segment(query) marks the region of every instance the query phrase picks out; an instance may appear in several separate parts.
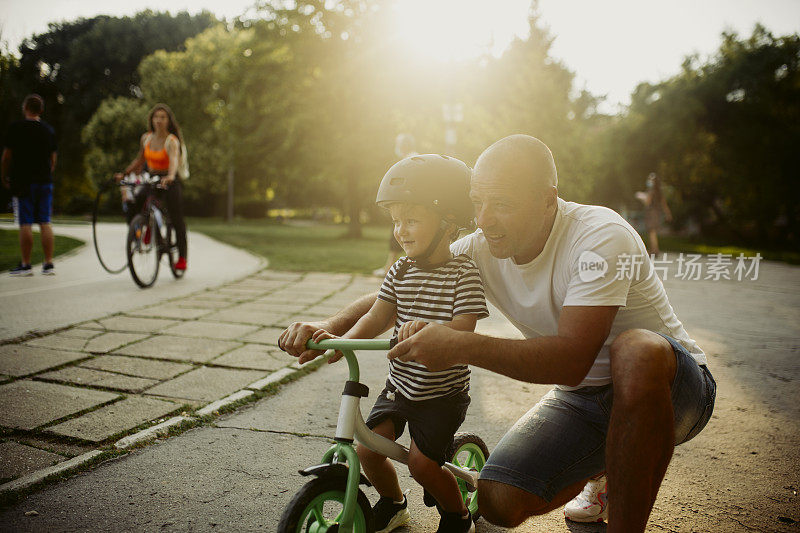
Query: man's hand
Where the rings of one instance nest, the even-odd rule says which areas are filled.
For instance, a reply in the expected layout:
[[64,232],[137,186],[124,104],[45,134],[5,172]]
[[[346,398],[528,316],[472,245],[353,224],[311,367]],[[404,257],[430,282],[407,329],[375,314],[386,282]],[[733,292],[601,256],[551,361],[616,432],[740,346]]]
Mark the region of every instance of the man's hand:
[[410,337],[419,331],[423,328],[428,324],[427,322],[414,320],[415,321],[409,321],[402,324],[398,331],[398,341],[402,341]]
[[[330,339],[336,339],[341,338],[323,329],[319,329],[312,336],[312,340],[314,343],[318,343],[323,340]],[[337,349],[333,356],[328,359],[327,363],[330,364],[335,363],[343,357],[343,353]]]
[[312,360],[325,352],[321,350],[310,350],[306,348],[307,341],[312,338],[315,332],[326,329],[327,325],[321,322],[313,322],[309,323],[297,322],[292,324],[280,334],[278,341],[278,347],[282,350],[295,357],[299,357],[299,363],[302,364]]
[[387,358],[402,361],[415,361],[424,365],[431,371],[438,371],[446,369],[458,364],[465,364],[469,361],[459,359],[464,354],[457,346],[459,340],[464,337],[465,332],[460,332],[446,326],[434,323],[430,323],[408,338],[399,343],[387,353]]

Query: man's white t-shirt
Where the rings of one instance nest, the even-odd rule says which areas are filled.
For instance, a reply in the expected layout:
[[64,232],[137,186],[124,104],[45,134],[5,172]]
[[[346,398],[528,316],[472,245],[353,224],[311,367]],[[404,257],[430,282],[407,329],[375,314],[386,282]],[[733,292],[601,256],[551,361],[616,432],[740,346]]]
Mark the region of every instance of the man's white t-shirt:
[[641,238],[619,214],[607,208],[567,202],[559,198],[556,217],[549,237],[540,255],[527,264],[516,264],[513,258],[499,259],[492,256],[481,229],[451,244],[453,254],[466,254],[476,262],[484,283],[486,296],[527,338],[557,335],[559,319],[563,306],[620,306],[610,333],[591,368],[579,387],[604,385],[611,382],[609,347],[618,334],[628,329],[639,328],[665,334],[675,339],[692,354],[699,364],[706,364],[705,354],[689,336],[670,305],[662,282],[656,274]]

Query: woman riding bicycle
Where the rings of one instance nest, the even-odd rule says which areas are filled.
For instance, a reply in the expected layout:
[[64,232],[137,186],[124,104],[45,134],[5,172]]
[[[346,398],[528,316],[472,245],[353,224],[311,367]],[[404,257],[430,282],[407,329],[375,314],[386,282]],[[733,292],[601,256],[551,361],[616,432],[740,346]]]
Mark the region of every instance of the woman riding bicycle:
[[[181,177],[178,173],[181,162],[182,150],[185,150],[180,128],[171,109],[165,103],[158,103],[150,110],[148,118],[148,131],[141,136],[140,149],[136,157],[123,173],[118,173],[114,176],[120,181],[124,174],[133,172],[140,173],[145,165],[151,174],[162,176],[160,186],[166,189],[166,203],[170,219],[175,229],[179,256],[174,268],[182,271],[187,269],[187,250],[186,227],[183,215],[182,196],[182,181],[186,176]],[[140,210],[147,194],[142,194],[133,199],[133,205],[129,206],[128,213],[131,217]]]

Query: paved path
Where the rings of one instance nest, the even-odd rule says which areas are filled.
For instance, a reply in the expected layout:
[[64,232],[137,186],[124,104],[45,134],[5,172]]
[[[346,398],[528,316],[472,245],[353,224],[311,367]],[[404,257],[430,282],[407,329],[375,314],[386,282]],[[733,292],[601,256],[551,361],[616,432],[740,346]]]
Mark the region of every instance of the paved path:
[[[6,273],[0,274],[0,339],[13,338],[33,330],[45,331],[131,309],[188,294],[251,274],[266,265],[264,260],[244,251],[219,242],[202,234],[190,232],[188,237],[190,266],[185,277],[179,280],[174,280],[164,259],[155,286],[145,291],[136,287],[127,270],[117,275],[108,274],[99,264],[92,243],[91,226],[86,224],[54,224],[54,230],[58,234],[82,239],[86,244],[77,251],[56,259],[56,276],[42,276],[37,265],[34,277],[15,278]],[[124,248],[126,227],[123,223],[100,223],[98,227],[103,256],[112,269],[125,264]],[[0,228],[10,229],[15,226],[3,223]],[[34,246],[39,246],[37,234]]]
[[[677,449],[657,501],[649,531],[798,531],[797,492],[800,486],[800,405],[797,401],[800,370],[800,268],[763,262],[758,281],[665,281],[672,303],[690,333],[706,351],[719,386],[716,410],[706,431]],[[296,469],[317,463],[334,429],[345,364],[323,368],[254,402],[177,436],[137,450],[37,492],[0,511],[0,528],[21,531],[125,530],[212,531],[273,530],[282,509],[303,482]],[[282,376],[295,370],[274,349],[275,329],[300,316],[325,314],[378,284],[375,278],[311,273],[301,276],[265,270],[245,280],[163,304],[161,319],[178,323],[137,331],[122,326],[143,314],[136,311],[71,328],[74,337],[90,336],[103,349],[86,352],[88,344],[61,348],[83,358],[56,369],[74,390],[75,369],[99,369],[98,361],[114,357],[145,363],[189,364],[193,368],[178,375],[135,376],[137,369],[110,369],[110,374],[156,380],[135,393],[125,393],[115,381],[111,385],[83,384],[84,392],[126,395],[126,399],[91,398],[75,419],[68,415],[42,422],[38,410],[24,416],[0,402],[5,417],[29,422],[33,429],[7,428],[0,457],[22,456],[33,462],[41,458],[19,453],[19,447],[60,456],[47,459],[60,461],[93,448],[110,447],[120,434],[96,442],[86,439],[103,424],[77,422],[116,405],[130,415],[127,398],[181,404],[160,420],[181,412],[189,420],[214,394],[198,399],[217,379],[180,380],[182,376],[210,376],[214,371],[260,372],[266,376]],[[477,370],[473,379],[473,401],[463,428],[481,434],[492,448],[506,429],[542,395],[548,387],[529,385]],[[403,473],[402,486],[411,490],[412,523],[400,532],[426,532],[435,528],[436,513],[422,506],[420,489]],[[524,523],[517,531],[603,531],[605,526],[567,524],[560,510]],[[362,373],[374,396],[385,376],[385,360],[380,354],[362,355]],[[57,384],[50,368],[12,379],[0,388],[25,382],[39,386]],[[502,336],[514,333],[497,315],[480,323],[482,331]],[[147,335],[119,347],[109,348],[120,334]],[[243,380],[226,390],[261,391],[261,387]],[[275,359],[279,370],[256,369],[255,365]],[[478,531],[502,531],[481,521]],[[148,351],[173,338],[169,349]],[[257,329],[236,332],[223,324]],[[95,415],[95,421],[126,418]],[[233,343],[220,350],[217,341]],[[39,340],[29,347],[44,350]]]

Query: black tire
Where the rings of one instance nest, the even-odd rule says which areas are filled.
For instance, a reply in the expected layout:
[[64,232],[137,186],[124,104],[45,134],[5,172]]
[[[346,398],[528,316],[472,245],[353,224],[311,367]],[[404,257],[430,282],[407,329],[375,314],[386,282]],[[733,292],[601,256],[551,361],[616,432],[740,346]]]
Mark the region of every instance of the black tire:
[[177,245],[176,232],[171,222],[168,222],[166,232],[166,241],[164,244],[164,253],[167,255],[169,264],[170,270],[174,278],[178,279],[183,277],[185,270],[179,270],[174,267],[179,258],[179,253]]
[[[316,530],[312,526],[319,524],[313,512],[315,509],[329,525],[335,524],[337,515],[341,512],[347,480],[346,476],[329,475],[311,480],[296,493],[285,509],[278,526],[278,533],[298,533]],[[358,488],[357,505],[354,520],[354,533],[374,533],[372,511],[369,501],[363,492]]]
[[[158,231],[154,217],[148,217],[140,213],[131,220],[126,243],[127,264],[132,277],[136,284],[142,288],[147,288],[153,285],[157,278],[159,269],[160,257]],[[146,237],[149,229],[149,242]]]
[[[480,437],[474,434],[468,433],[456,433],[452,444],[448,451],[447,456],[450,462],[463,468],[472,469],[479,471],[483,468],[489,455],[488,447]],[[465,481],[458,478],[456,478],[463,499],[470,511],[475,522],[479,519],[477,492],[470,492]]]

